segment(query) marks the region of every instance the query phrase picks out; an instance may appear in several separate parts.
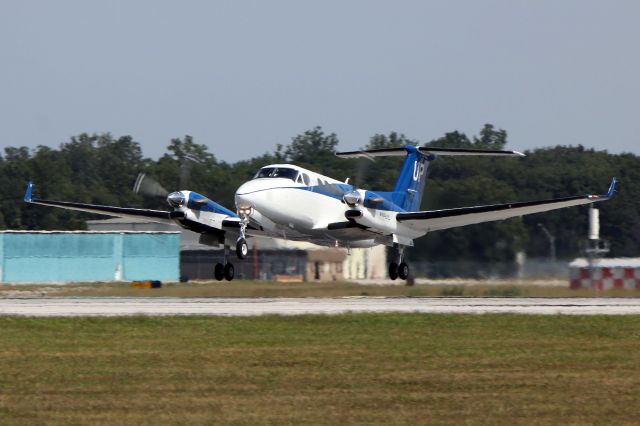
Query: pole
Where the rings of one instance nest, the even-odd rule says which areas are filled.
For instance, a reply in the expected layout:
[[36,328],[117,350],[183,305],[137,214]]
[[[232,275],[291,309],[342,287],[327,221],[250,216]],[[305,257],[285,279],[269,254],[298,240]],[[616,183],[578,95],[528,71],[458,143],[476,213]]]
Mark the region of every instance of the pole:
[[555,236],[551,234],[548,230],[541,222],[537,224],[545,234],[549,241],[549,251],[551,260],[555,262],[556,260],[556,253]]

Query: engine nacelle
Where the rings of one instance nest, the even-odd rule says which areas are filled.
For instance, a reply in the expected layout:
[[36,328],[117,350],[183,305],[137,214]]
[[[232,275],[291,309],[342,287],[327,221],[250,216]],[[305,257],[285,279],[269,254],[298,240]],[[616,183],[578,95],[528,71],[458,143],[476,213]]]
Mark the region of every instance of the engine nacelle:
[[393,212],[365,208],[363,209],[353,209],[345,211],[345,216],[348,220],[353,221],[368,228],[370,228],[375,232],[386,234],[395,234],[399,225],[395,219],[395,213]]

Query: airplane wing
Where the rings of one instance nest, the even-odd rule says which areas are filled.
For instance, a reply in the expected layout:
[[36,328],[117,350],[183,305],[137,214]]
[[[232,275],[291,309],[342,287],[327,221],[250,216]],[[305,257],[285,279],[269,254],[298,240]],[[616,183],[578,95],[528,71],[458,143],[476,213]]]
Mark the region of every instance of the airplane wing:
[[24,200],[26,203],[45,205],[83,212],[95,213],[110,216],[121,217],[136,220],[175,224],[174,219],[178,219],[184,216],[184,212],[174,211],[175,212],[157,210],[118,207],[72,202],[47,200],[36,198],[32,196],[33,183],[29,182],[25,193]]
[[606,195],[587,195],[554,199],[538,201],[520,202],[502,204],[478,206],[439,210],[415,212],[397,213],[396,220],[411,228],[428,232],[486,222],[495,221],[535,213],[543,212],[573,206],[589,204],[610,199],[616,191],[617,181],[614,177]]

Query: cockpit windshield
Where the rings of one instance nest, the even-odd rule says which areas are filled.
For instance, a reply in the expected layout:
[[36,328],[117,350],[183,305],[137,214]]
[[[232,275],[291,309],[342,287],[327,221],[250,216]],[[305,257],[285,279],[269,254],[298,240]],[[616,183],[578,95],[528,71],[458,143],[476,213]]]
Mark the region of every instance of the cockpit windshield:
[[294,169],[289,168],[273,167],[266,167],[259,170],[256,174],[253,179],[266,178],[286,178],[295,181],[298,176],[298,171]]

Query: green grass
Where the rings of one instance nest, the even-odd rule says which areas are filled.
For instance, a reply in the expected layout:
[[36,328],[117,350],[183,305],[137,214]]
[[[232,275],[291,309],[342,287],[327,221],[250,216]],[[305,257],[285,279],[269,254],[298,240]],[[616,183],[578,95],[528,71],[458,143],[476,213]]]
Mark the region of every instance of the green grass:
[[607,424],[636,423],[640,415],[637,392],[640,387],[640,316],[568,316],[363,314],[359,315],[234,318],[203,317],[53,318],[44,319],[0,317],[0,424],[328,424]]
[[114,296],[133,297],[141,296],[148,297],[164,296],[169,297],[329,297],[352,296],[393,296],[418,297],[422,296],[489,297],[640,297],[640,290],[617,290],[599,291],[587,289],[573,290],[567,286],[544,286],[522,282],[511,282],[507,280],[496,282],[480,282],[463,285],[452,285],[446,281],[437,284],[408,286],[400,284],[392,285],[362,285],[345,282],[322,282],[282,283],[259,281],[238,280],[231,282],[210,281],[206,282],[173,283],[165,284],[161,289],[148,289],[132,288],[129,283],[83,283],[60,286],[42,284],[38,285],[0,285],[0,297],[66,297],[73,296],[96,297],[110,297]]

